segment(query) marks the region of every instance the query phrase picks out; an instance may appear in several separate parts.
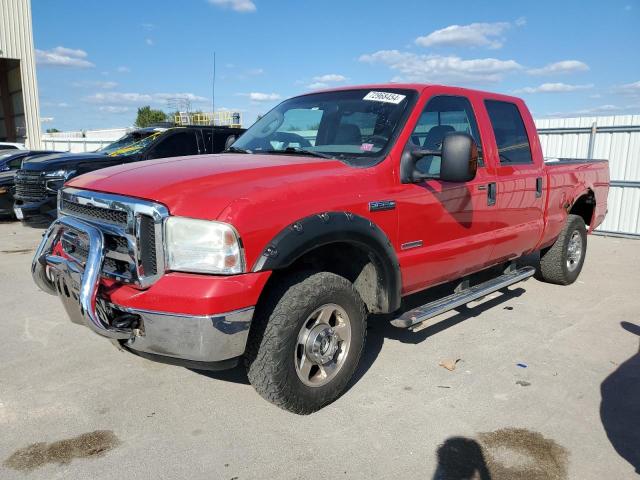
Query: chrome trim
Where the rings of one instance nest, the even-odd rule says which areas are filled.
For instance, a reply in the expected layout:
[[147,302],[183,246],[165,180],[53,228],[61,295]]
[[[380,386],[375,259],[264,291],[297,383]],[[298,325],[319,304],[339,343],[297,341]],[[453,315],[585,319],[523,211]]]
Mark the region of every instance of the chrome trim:
[[[101,275],[141,288],[147,288],[158,280],[166,271],[165,256],[163,242],[164,231],[163,227],[164,219],[168,217],[169,213],[168,209],[163,205],[156,203],[118,195],[82,190],[68,187],[61,190],[58,197],[58,210],[60,218],[67,217],[78,218],[84,222],[98,227],[103,233],[123,237],[127,240],[128,248],[129,262],[132,266],[130,271],[131,279],[125,276],[104,272]],[[141,214],[153,218],[155,234],[156,273],[148,276],[143,270],[141,254],[140,229]],[[64,206],[65,201],[80,205],[126,212],[127,216],[126,225],[119,225],[100,221],[98,219],[72,212],[65,211]],[[107,254],[108,257],[120,260],[123,257]]]
[[213,362],[226,360],[242,355],[245,350],[249,331],[255,307],[250,307],[226,313],[197,316],[175,313],[126,308],[116,305],[110,305],[112,308],[140,316],[144,327],[144,335],[133,337],[124,342],[124,346],[136,351],[200,362]]
[[406,250],[414,248],[420,247],[424,244],[422,240],[417,240],[415,241],[407,242],[402,244],[401,246],[401,250]]
[[[96,227],[72,217],[63,217],[54,221],[45,234],[35,254],[32,264],[32,275],[37,285],[46,292],[60,297],[72,321],[79,323],[83,323],[97,333],[108,338],[122,340],[131,338],[133,334],[132,330],[111,327],[105,320],[101,318],[96,309],[97,295],[104,258],[104,237],[102,231]],[[70,228],[86,235],[89,240],[87,259],[84,266],[73,258],[66,258],[52,254],[53,248],[63,234],[65,228]]]
[[401,328],[409,328],[448,311],[483,297],[494,292],[518,282],[526,280],[535,274],[535,268],[528,266],[502,275],[482,283],[459,291],[455,293],[426,304],[404,313],[399,317],[391,321],[392,325]]

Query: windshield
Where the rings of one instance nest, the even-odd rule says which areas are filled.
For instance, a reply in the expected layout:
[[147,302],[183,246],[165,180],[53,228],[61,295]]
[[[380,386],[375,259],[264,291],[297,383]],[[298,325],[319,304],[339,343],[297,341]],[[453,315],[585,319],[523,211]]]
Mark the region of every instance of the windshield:
[[326,92],[295,97],[280,104],[259,120],[233,144],[232,149],[236,151],[244,150],[248,153],[297,154],[301,153],[334,158],[358,165],[372,164],[386,153],[408,110],[408,106],[417,93],[411,90],[397,89],[353,90]]
[[118,140],[96,151],[111,156],[116,156],[136,153],[148,146],[160,135],[165,131],[153,131],[147,130],[145,131],[137,131],[127,134]]

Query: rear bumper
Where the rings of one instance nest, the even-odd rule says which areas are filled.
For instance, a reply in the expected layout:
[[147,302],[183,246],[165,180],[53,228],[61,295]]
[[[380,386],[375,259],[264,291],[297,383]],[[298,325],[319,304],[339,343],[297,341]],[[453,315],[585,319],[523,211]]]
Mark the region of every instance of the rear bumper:
[[[60,298],[71,321],[88,327],[96,333],[117,342],[125,348],[151,359],[198,368],[217,369],[235,365],[235,359],[244,353],[255,306],[270,272],[221,277],[168,273],[145,291],[100,279],[101,266],[104,259],[104,238],[100,230],[90,224],[71,217],[64,216],[54,222],[45,234],[32,262],[32,274],[35,282],[43,290]],[[66,228],[80,231],[87,236],[89,254],[84,264],[65,254],[57,245]]]

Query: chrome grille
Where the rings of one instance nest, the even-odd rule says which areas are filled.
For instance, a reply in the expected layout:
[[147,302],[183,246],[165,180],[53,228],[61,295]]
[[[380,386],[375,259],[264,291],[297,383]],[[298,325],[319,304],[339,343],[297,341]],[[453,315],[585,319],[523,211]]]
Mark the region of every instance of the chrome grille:
[[39,201],[47,197],[45,180],[41,173],[42,172],[32,172],[28,170],[17,170],[15,178],[15,198],[22,200],[33,201]]
[[[61,191],[59,201],[59,211],[61,215],[72,216],[98,227],[103,232],[105,243],[105,255],[102,272],[103,276],[144,288],[155,282],[164,271],[164,251],[162,245],[162,228],[163,220],[168,214],[167,209],[162,205],[122,196],[66,188]],[[81,262],[86,261],[88,252],[79,236],[71,232],[61,238],[64,251]]]

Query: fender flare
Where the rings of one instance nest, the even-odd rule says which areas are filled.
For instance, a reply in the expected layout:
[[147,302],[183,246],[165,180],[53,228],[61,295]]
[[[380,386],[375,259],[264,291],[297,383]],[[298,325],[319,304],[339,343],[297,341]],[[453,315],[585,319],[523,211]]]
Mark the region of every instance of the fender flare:
[[305,217],[291,224],[279,232],[266,246],[252,268],[253,272],[284,269],[288,267],[305,254],[317,248],[334,243],[347,243],[364,249],[374,263],[379,276],[377,292],[378,307],[382,313],[390,313],[400,308],[402,283],[399,262],[394,249],[385,233],[372,221],[364,217],[348,212],[326,212]]

